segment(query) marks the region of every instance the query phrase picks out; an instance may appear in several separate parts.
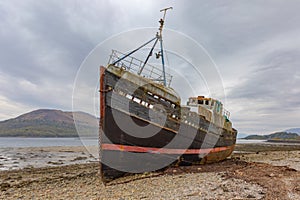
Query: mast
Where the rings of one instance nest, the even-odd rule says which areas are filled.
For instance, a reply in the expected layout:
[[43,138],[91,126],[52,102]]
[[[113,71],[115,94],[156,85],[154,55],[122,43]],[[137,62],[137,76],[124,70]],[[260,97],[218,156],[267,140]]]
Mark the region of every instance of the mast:
[[160,12],[164,12],[163,18],[159,20],[160,25],[159,29],[159,33],[158,37],[160,42],[160,49],[161,47],[160,54],[162,62],[163,76],[164,86],[166,86],[166,82],[165,67],[164,58],[163,47],[162,32],[163,28],[166,15],[167,10],[172,9],[174,8],[170,7],[169,8],[165,8],[161,10],[160,11]]
[[124,59],[137,51],[150,43],[154,41],[155,41],[143,65],[137,73],[138,75],[142,75],[141,74],[149,59],[152,56],[153,52],[154,49],[158,41],[160,42],[160,50],[157,54],[156,52],[156,57],[158,60],[161,56],[162,66],[162,73],[163,79],[155,80],[158,81],[162,81],[165,87],[166,85],[167,87],[165,68],[164,55],[162,33],[163,28],[165,20],[167,10],[172,9],[174,9],[171,7],[170,7],[160,10],[160,12],[164,12],[163,16],[164,17],[159,20],[160,25],[159,30],[160,31],[156,33],[156,36],[144,44],[127,54],[113,62],[112,65],[116,65],[116,64]]

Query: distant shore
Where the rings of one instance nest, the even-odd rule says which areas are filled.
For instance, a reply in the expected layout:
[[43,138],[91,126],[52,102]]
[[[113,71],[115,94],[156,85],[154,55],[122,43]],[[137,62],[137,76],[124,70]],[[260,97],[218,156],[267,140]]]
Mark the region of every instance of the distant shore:
[[[4,171],[0,172],[0,196],[6,199],[126,199],[244,199],[300,199],[300,145],[262,144],[238,144],[233,155],[225,161],[212,164],[187,167],[177,167],[169,168],[163,171],[130,176],[115,180],[105,186],[101,183],[99,172],[99,165],[97,161],[87,162],[88,155],[83,147],[58,147],[18,148],[20,154],[21,151],[29,153],[27,159],[33,158],[37,155],[50,155],[47,159],[48,165],[39,168],[33,167],[25,167],[25,169]],[[82,163],[74,164],[70,163],[66,165],[54,162],[57,157],[52,157],[54,154],[61,157],[61,162],[68,160],[80,161]],[[70,155],[74,156],[73,160]]]
[[286,140],[284,139],[271,139],[267,140],[267,142],[278,143],[300,143],[300,140],[296,140],[290,139]]

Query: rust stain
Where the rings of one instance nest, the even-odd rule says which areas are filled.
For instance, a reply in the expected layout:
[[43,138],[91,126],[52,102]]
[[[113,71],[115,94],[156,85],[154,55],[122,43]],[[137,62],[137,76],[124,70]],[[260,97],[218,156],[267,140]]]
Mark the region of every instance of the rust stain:
[[104,125],[105,109],[105,96],[102,91],[106,90],[105,89],[104,81],[105,67],[101,66],[100,69],[100,127],[103,131]]

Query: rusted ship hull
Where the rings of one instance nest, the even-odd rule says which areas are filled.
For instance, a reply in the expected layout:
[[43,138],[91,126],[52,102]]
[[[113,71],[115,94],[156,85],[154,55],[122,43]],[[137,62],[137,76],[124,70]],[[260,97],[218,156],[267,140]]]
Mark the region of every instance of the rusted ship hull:
[[[148,84],[146,80],[141,77],[141,81],[133,81],[127,78],[131,74],[120,68],[113,68],[113,70],[107,70],[107,68],[101,67],[100,92],[100,136],[99,140],[100,146],[101,173],[103,182],[106,182],[121,176],[126,173],[139,173],[153,171],[174,164],[182,164],[186,165],[201,164],[223,160],[231,154],[234,148],[237,133],[235,129],[229,130],[211,123],[203,117],[196,115],[188,111],[183,111],[178,103],[172,97],[164,99],[162,95],[155,95],[164,93],[160,89],[154,90],[155,85],[151,85],[151,80]],[[146,137],[144,132],[125,127],[133,122],[140,127],[147,127],[147,130],[157,130],[155,134],[148,137]],[[152,105],[160,105],[162,109],[156,109]],[[158,119],[153,122],[153,118]],[[165,111],[162,115],[161,111]]]

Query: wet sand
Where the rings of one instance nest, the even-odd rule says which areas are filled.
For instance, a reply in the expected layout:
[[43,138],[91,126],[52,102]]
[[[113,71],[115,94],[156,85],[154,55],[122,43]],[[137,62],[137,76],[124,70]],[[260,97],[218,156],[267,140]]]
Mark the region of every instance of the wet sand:
[[[79,164],[96,162],[98,160],[92,155],[97,155],[97,153],[87,151],[85,147],[81,146],[77,146],[75,147],[38,147],[16,148],[0,148],[0,171],[7,170],[11,170],[29,168],[36,168],[52,166],[63,166],[73,164]],[[94,147],[94,151],[98,151],[96,146]]]
[[[122,178],[111,182],[105,186],[101,183],[99,172],[99,165],[93,161],[89,164],[87,159],[83,159],[83,164],[71,164],[60,166],[48,164],[50,166],[38,168],[31,167],[18,170],[7,170],[0,172],[0,199],[300,199],[300,146],[275,145],[254,145],[245,144],[241,145],[237,145],[236,152],[229,158],[223,162],[205,165],[186,167],[177,167],[169,168],[164,171],[135,175]],[[73,152],[75,157],[83,154],[84,150],[77,147],[65,147],[65,149],[41,148],[27,149],[31,153],[36,149],[38,153],[42,150],[54,154]],[[88,153],[83,156],[88,157]]]

